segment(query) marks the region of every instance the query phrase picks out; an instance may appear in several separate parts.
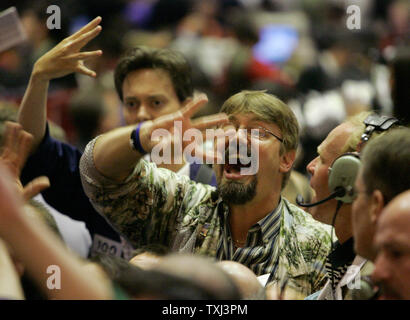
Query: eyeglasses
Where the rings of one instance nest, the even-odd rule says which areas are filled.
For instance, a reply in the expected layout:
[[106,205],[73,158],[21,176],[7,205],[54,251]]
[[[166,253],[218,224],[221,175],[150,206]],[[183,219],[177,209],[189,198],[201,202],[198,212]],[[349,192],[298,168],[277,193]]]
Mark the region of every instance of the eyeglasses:
[[248,129],[248,132],[249,130],[252,136],[252,130],[256,129],[257,131],[258,129],[259,135],[258,133],[259,138],[263,138],[266,137],[267,132],[268,133],[275,137],[278,140],[282,143],[283,143],[283,139],[278,136],[269,130],[266,129],[261,127],[257,127],[257,128]]
[[[259,126],[255,127],[249,128],[243,128],[246,130],[248,138],[253,138],[262,139],[266,138],[267,134],[271,134],[273,136],[282,143],[283,143],[283,138],[281,138],[277,135],[272,132],[271,131]],[[227,123],[229,124],[225,124],[222,128],[225,130],[227,130],[231,127],[236,127],[231,123]],[[234,129],[237,130],[239,129]],[[256,133],[255,131],[256,129]]]

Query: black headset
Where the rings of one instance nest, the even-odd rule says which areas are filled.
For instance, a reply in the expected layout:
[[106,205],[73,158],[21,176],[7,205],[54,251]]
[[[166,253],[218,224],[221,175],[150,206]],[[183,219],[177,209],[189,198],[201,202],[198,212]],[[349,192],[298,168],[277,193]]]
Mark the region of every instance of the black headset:
[[370,138],[374,131],[386,131],[399,121],[396,118],[387,116],[381,116],[377,114],[370,114],[364,121],[366,128],[357,147],[357,152],[350,152],[342,155],[335,159],[329,169],[328,182],[329,188],[333,193],[339,190],[339,194],[334,198],[345,203],[352,203],[356,196],[356,192],[354,186],[358,172],[361,166],[360,155],[359,153],[365,144]]

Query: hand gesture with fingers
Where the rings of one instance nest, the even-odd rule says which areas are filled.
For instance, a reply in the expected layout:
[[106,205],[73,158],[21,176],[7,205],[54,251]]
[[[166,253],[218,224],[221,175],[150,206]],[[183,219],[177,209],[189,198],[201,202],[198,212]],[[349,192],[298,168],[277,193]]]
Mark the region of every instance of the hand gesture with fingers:
[[[180,110],[174,113],[166,115],[145,123],[141,127],[140,134],[140,138],[142,146],[146,151],[151,151],[158,142],[152,141],[151,137],[155,130],[158,129],[162,130],[164,129],[171,133],[169,143],[171,144],[176,143],[175,139],[181,139],[182,151],[192,142],[190,141],[184,141],[183,136],[190,129],[197,129],[197,132],[202,135],[201,131],[214,126],[228,122],[227,114],[221,113],[209,116],[206,116],[195,119],[190,119],[194,114],[208,102],[206,95],[202,94],[195,98]],[[195,149],[196,157],[204,159],[207,155],[201,147],[197,149]],[[174,131],[174,126],[177,121],[180,121],[181,125],[180,137]],[[212,153],[209,158],[217,158]]]
[[52,79],[61,77],[74,72],[78,72],[93,77],[97,76],[95,72],[87,68],[84,64],[84,60],[96,57],[101,56],[102,52],[101,50],[83,52],[79,52],[85,45],[99,34],[102,29],[99,25],[101,21],[101,17],[96,18],[74,34],[63,40],[52,49],[38,59],[34,66],[33,75],[34,75],[43,80],[48,81]]
[[24,200],[28,200],[49,186],[49,181],[47,177],[40,177],[35,179],[23,187],[19,178],[30,151],[33,138],[31,135],[22,129],[21,125],[11,122],[5,122],[6,126],[4,135],[4,139],[0,154],[0,161],[4,167],[6,167],[13,178],[14,178],[17,189],[23,196]]

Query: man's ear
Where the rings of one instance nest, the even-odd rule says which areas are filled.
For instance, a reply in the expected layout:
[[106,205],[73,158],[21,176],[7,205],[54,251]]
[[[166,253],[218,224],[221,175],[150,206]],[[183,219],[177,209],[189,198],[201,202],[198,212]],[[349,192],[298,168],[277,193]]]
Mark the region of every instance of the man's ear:
[[290,150],[292,151],[285,152],[280,158],[280,166],[279,168],[280,172],[285,173],[291,170],[292,167],[296,157],[296,150]]
[[374,190],[371,196],[371,205],[369,215],[370,213],[370,220],[372,224],[376,224],[385,205],[384,197],[380,190]]

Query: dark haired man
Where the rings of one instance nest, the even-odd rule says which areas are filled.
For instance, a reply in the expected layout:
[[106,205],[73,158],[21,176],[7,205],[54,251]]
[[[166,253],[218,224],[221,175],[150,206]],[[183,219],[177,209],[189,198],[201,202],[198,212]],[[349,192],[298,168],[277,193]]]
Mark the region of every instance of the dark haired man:
[[[374,138],[366,144],[361,155],[361,167],[357,176],[355,186],[357,196],[352,206],[352,229],[354,240],[354,249],[357,254],[366,259],[360,273],[362,277],[369,277],[373,270],[377,252],[377,248],[374,243],[377,226],[379,221],[383,215],[384,209],[391,201],[395,197],[406,190],[410,189],[410,168],[408,164],[410,163],[410,128],[397,128],[389,131],[380,136]],[[351,290],[346,294],[350,298],[366,299],[375,295],[374,288],[368,286],[364,286],[365,290]],[[398,261],[391,261],[395,263]]]
[[[114,77],[116,90],[125,107],[124,114],[127,124],[137,123],[143,121],[154,119],[162,115],[174,112],[187,103],[192,97],[194,91],[191,76],[191,69],[185,58],[178,52],[168,49],[158,49],[140,46],[127,51],[116,66]],[[161,92],[161,89],[168,89],[168,91]],[[146,88],[140,88],[145,85],[149,86]]]
[[[101,50],[89,52],[80,52],[81,48],[98,35],[101,30],[101,18],[96,18],[76,33],[65,39],[39,59],[34,66],[30,81],[19,111],[19,122],[25,130],[33,135],[33,152],[22,174],[22,180],[26,182],[38,176],[45,175],[50,179],[51,187],[42,193],[47,202],[59,211],[77,220],[84,221],[93,239],[91,254],[104,253],[131,258],[131,249],[112,226],[96,212],[83,192],[78,167],[81,152],[72,146],[55,140],[50,137],[46,119],[46,108],[47,92],[50,80],[75,72],[95,77],[95,72],[84,66],[84,60],[97,57],[102,54]],[[129,51],[119,62],[115,72],[115,83],[119,96],[124,102],[124,114],[127,125],[144,120],[152,120],[157,117],[178,110],[190,100],[193,90],[189,65],[180,53],[165,49],[152,49],[144,47],[138,47]],[[216,184],[215,177],[209,173],[210,169],[206,165],[192,164],[193,165],[181,164],[175,166],[171,164],[169,169],[182,173],[204,183]]]
[[89,254],[104,253],[127,257],[127,253],[123,249],[125,242],[111,225],[95,211],[82,190],[78,168],[78,162],[81,156],[81,152],[72,146],[54,139],[50,135],[47,121],[46,106],[48,89],[50,80],[70,74],[74,71],[90,76],[95,76],[94,72],[85,67],[83,60],[100,56],[102,51],[79,52],[84,45],[97,36],[101,29],[98,25],[102,19],[97,18],[77,32],[64,40],[37,60],[33,68],[29,83],[19,110],[18,120],[22,127],[33,136],[32,154],[22,172],[21,179],[25,183],[39,176],[48,176],[52,187],[42,192],[43,199],[54,208],[60,212],[76,220],[84,221],[94,243]]
[[[127,125],[135,124],[140,122],[153,120],[161,116],[175,112],[179,110],[192,100],[194,93],[190,66],[181,53],[168,49],[158,49],[140,46],[126,52],[117,65],[114,76],[116,90],[123,103],[123,114]],[[216,180],[209,166],[192,163],[188,165],[183,158],[173,162],[159,165],[180,174],[187,175],[192,179],[199,182],[216,185]]]
[[384,208],[394,197],[410,188],[410,128],[399,128],[390,131],[368,143],[365,147],[362,153],[362,166],[357,177],[356,182],[357,197],[353,203],[352,212],[352,218],[353,234],[355,241],[355,251],[364,258],[374,261],[376,256],[376,251],[373,245],[376,228],[377,223]]

